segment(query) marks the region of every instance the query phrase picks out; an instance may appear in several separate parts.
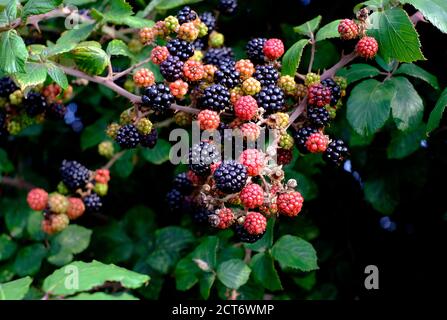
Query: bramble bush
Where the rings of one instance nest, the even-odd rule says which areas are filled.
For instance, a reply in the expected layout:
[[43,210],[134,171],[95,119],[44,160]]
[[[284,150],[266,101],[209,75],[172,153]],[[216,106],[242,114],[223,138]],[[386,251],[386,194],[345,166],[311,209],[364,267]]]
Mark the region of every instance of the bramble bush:
[[320,15],[306,22],[294,16],[295,27],[282,24],[282,33],[250,31],[249,39],[222,32],[247,17],[250,1],[155,0],[130,4],[124,0],[23,0],[0,1],[0,284],[0,299],[156,299],[169,296],[208,299],[331,299],[339,296],[334,277],[359,265],[342,260],[353,244],[339,243],[336,229],[326,233],[336,215],[345,220],[342,211],[356,201],[359,209],[384,214],[379,223],[389,233],[397,228],[390,215],[407,208],[409,199],[423,190],[432,153],[447,102],[447,92],[436,76],[422,68],[419,62],[426,60],[416,26],[428,22],[443,33],[447,33],[447,4],[439,0],[369,0],[356,5],[352,14],[330,22]]

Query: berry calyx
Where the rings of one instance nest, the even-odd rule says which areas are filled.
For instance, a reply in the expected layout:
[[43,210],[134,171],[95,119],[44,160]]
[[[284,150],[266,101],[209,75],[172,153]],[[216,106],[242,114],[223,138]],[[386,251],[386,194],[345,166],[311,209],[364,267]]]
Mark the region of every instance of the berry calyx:
[[302,208],[304,199],[303,198],[301,194],[297,191],[293,191],[291,192],[283,193],[278,196],[277,200],[277,204],[279,212],[284,215],[291,217],[298,215]]
[[318,132],[319,133],[314,133],[309,136],[306,142],[306,147],[310,153],[321,153],[325,151],[328,145],[329,141],[328,137]]
[[259,235],[264,233],[266,229],[267,224],[267,220],[266,219],[261,213],[255,212],[248,212],[245,218],[244,224],[244,228],[249,234],[254,235]]
[[379,46],[377,41],[375,38],[366,36],[359,40],[357,44],[355,49],[357,54],[361,57],[365,58],[366,59],[371,59],[375,57],[379,49]]
[[237,117],[242,120],[246,120],[247,121],[253,119],[253,118],[256,114],[258,110],[258,106],[256,100],[251,96],[243,96],[239,99],[238,99],[234,106],[234,110],[236,117]]
[[342,40],[351,40],[357,38],[359,34],[359,28],[357,24],[353,20],[349,19],[344,19],[339,23],[338,27],[338,31]]
[[261,206],[264,202],[264,192],[262,188],[262,187],[257,184],[252,183],[247,185],[242,189],[242,190],[239,195],[239,197],[243,206],[249,209],[252,209]]
[[218,128],[219,127],[220,119],[219,115],[216,111],[208,110],[202,110],[198,115],[198,119],[201,131],[202,130],[214,130]]
[[37,211],[43,210],[46,208],[48,201],[48,193],[43,189],[39,188],[35,188],[30,191],[29,192],[27,196],[27,202],[30,208]]
[[283,41],[279,39],[274,38],[266,41],[263,47],[263,51],[266,57],[271,60],[275,60],[281,57],[284,53],[284,46]]

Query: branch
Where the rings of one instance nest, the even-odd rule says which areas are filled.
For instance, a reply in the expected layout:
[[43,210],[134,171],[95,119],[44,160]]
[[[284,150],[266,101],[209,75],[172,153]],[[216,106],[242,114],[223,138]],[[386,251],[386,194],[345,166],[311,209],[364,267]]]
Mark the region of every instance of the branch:
[[107,169],[107,170],[111,168],[117,160],[119,160],[125,153],[125,151],[121,151],[121,152],[115,154],[103,167],[103,169]]
[[307,97],[305,97],[298,106],[289,117],[289,121],[288,125],[286,129],[303,113],[307,104]]
[[0,180],[0,184],[1,184],[23,190],[30,190],[36,187],[32,184],[20,178],[5,177],[1,177]]
[[310,41],[312,46],[311,49],[311,55],[309,64],[308,68],[308,72],[309,74],[312,70],[314,62],[316,50],[316,43],[314,35],[314,34],[312,31]]
[[201,111],[199,110],[191,107],[185,106],[181,106],[176,104],[172,104],[171,107],[171,109],[179,111],[182,111],[188,113],[197,114]]
[[352,53],[347,55],[343,55],[340,61],[332,67],[324,72],[321,76],[322,80],[333,77],[339,69],[343,68],[345,66],[351,62],[358,56],[356,52],[352,52]]
[[133,70],[147,63],[151,60],[150,56],[149,58],[145,59],[138,63],[121,72],[114,74],[113,77],[110,78],[113,80],[115,80],[124,76],[128,74]]
[[410,19],[415,26],[419,23],[417,22],[422,22],[426,23],[427,21],[423,15],[420,11],[418,11],[410,17]]

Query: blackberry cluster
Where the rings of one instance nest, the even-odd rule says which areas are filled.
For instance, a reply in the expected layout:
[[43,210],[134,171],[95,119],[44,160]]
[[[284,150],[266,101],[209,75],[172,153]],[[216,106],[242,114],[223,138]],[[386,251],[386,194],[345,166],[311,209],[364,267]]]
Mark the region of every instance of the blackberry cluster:
[[202,22],[207,26],[208,30],[209,33],[215,29],[216,25],[216,19],[213,13],[211,12],[203,12],[199,17],[201,21]]
[[232,61],[234,64],[234,53],[232,49],[228,47],[224,47],[220,48],[212,48],[207,51],[204,56],[203,60],[205,64],[212,64],[218,67],[222,65],[227,65],[231,63]]
[[309,120],[312,125],[318,128],[320,128],[324,127],[328,125],[330,121],[330,116],[328,111],[324,108],[313,107],[309,107],[307,113],[308,120]]
[[173,82],[177,80],[182,78],[183,74],[183,67],[184,63],[180,60],[178,56],[169,56],[167,59],[160,64],[160,72],[163,77],[168,81]]
[[121,148],[125,149],[129,149],[137,147],[140,142],[141,138],[140,134],[137,129],[133,124],[129,124],[121,127],[118,131],[115,139]]
[[240,163],[236,161],[232,160],[223,161],[215,171],[213,176],[216,183],[216,187],[221,191],[228,194],[235,193],[241,191],[245,185],[247,181],[248,175],[246,167]]
[[323,154],[323,159],[327,162],[336,166],[338,166],[342,164],[344,160],[348,157],[349,152],[347,147],[343,140],[335,140],[328,144],[326,151]]
[[236,223],[234,227],[235,236],[238,241],[248,243],[253,243],[259,240],[264,236],[265,232],[261,234],[257,234],[255,235],[248,233],[246,229],[244,228],[242,224],[240,224]]
[[257,64],[261,64],[265,62],[265,56],[263,51],[263,47],[265,43],[267,40],[266,38],[254,38],[249,41],[246,46],[246,51],[247,55],[251,61]]
[[18,90],[18,88],[14,82],[10,77],[2,77],[4,78],[0,78],[0,97],[7,97],[12,93],[17,90]]
[[208,224],[209,218],[214,212],[204,207],[198,206],[192,210],[192,218],[195,223],[199,224],[204,225]]
[[33,92],[32,92],[28,94],[28,95],[24,100],[25,109],[27,114],[32,117],[36,116],[44,112],[47,107],[47,103],[45,98],[39,93]]
[[340,99],[341,97],[341,87],[331,78],[330,78],[322,81],[321,82],[322,85],[329,88],[331,92],[331,100],[330,104],[331,106],[335,106]]
[[197,19],[197,15],[195,11],[192,10],[189,6],[185,6],[178,12],[177,17],[179,24],[181,24],[193,21]]
[[73,161],[63,160],[60,169],[61,178],[63,182],[69,189],[74,190],[85,187],[85,185],[89,182],[91,173],[88,169],[77,161]]
[[203,94],[200,99],[199,103],[200,108],[205,109],[210,109],[216,111],[221,111],[230,106],[230,94],[227,88],[220,84],[214,84],[204,89]]
[[189,168],[195,173],[200,176],[205,176],[210,174],[211,170],[211,164],[216,163],[220,160],[220,154],[215,145],[208,142],[203,141],[198,144],[193,145],[190,150],[189,157]]
[[193,188],[193,186],[186,173],[184,172],[175,176],[173,183],[174,188],[186,194],[191,192]]
[[215,73],[215,77],[216,83],[226,86],[228,88],[233,88],[239,84],[240,82],[240,75],[238,71],[236,71],[234,67],[226,65],[222,65]]
[[307,149],[306,144],[308,137],[314,133],[318,132],[318,129],[310,126],[306,126],[308,127],[303,127],[299,129],[294,133],[294,137],[295,143],[298,149],[301,153],[305,154],[309,152]]
[[171,189],[167,194],[166,197],[166,201],[168,205],[168,208],[172,211],[180,210],[182,208],[183,196],[181,192],[179,190],[175,189]]
[[145,88],[144,93],[142,96],[142,100],[143,104],[155,111],[159,112],[163,112],[168,111],[172,103],[174,103],[174,98],[169,89],[166,85],[161,83],[159,84],[155,84],[149,87]]
[[150,133],[145,135],[141,135],[140,139],[140,143],[143,147],[152,148],[150,149],[154,148],[157,142],[158,138],[158,133],[156,129],[154,128],[153,128]]
[[187,42],[187,41],[176,38],[171,40],[166,44],[166,46],[168,50],[171,55],[176,56],[182,61],[186,61],[189,58],[193,56],[194,52],[194,48],[191,43]]
[[100,197],[96,193],[92,193],[89,195],[84,197],[83,200],[85,207],[86,211],[89,212],[97,212],[101,210],[102,206],[102,201]]
[[285,101],[285,97],[284,93],[280,88],[275,85],[270,85],[261,89],[261,90],[255,97],[258,103],[258,106],[264,108],[267,114],[278,112],[284,108]]
[[237,8],[237,0],[219,0],[218,6],[218,10],[223,14],[230,15],[234,14]]
[[271,65],[261,65],[256,67],[255,72],[253,75],[254,78],[258,80],[261,84],[262,86],[275,85],[277,82],[279,78],[279,72]]

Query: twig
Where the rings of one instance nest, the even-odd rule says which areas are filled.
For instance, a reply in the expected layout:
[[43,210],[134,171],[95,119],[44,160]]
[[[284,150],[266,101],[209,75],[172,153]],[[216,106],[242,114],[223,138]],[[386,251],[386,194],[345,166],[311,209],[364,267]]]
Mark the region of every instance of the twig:
[[289,117],[289,122],[287,128],[290,127],[290,126],[304,111],[307,104],[307,97],[305,97],[298,106]]
[[248,264],[251,260],[251,258],[252,250],[247,248],[245,248],[245,251],[244,262]]
[[417,22],[422,22],[426,23],[427,21],[424,16],[420,11],[417,11],[417,12],[413,14],[410,18],[410,19],[415,26],[419,23]]
[[103,167],[103,169],[109,169],[113,166],[115,162],[121,158],[125,153],[125,151],[121,151],[113,156]]
[[136,64],[121,72],[117,73],[113,75],[112,80],[117,80],[117,79],[122,77],[128,74],[133,70],[147,63],[152,59],[150,57]]
[[305,80],[306,77],[303,75],[297,72],[295,75],[296,77],[302,80]]
[[36,187],[32,184],[28,182],[23,179],[19,178],[15,177],[17,178],[7,177],[5,176],[0,178],[0,184],[3,184],[7,186],[14,187],[18,189],[25,190],[30,190]]
[[308,72],[309,74],[312,70],[314,62],[316,50],[316,44],[315,37],[313,32],[312,31],[310,35],[311,37],[310,42],[312,46],[311,49],[311,55],[309,64],[308,68]]
[[356,52],[353,52],[347,55],[343,55],[340,61],[332,67],[324,72],[321,76],[322,80],[333,77],[339,69],[343,68],[345,66],[351,62],[358,56]]
[[173,118],[169,118],[167,119],[157,123],[155,123],[153,127],[156,128],[160,128],[167,127],[172,124],[175,120]]
[[171,107],[171,109],[179,111],[181,111],[194,114],[197,114],[201,111],[199,110],[191,107],[185,106],[181,106],[176,104],[172,104]]

